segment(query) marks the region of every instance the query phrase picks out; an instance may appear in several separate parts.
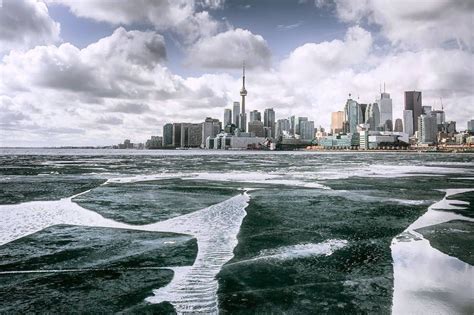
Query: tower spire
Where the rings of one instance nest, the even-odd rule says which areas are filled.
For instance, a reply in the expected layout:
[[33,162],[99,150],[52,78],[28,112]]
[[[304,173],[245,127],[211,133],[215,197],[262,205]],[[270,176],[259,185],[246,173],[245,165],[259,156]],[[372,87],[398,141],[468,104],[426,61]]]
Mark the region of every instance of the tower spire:
[[243,74],[242,78],[243,82],[243,88],[245,88],[245,59],[243,62]]

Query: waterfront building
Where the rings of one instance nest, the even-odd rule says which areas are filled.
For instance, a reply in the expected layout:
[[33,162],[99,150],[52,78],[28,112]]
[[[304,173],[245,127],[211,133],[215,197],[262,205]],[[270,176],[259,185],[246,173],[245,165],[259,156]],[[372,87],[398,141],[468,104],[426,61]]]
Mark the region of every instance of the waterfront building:
[[247,120],[245,106],[245,98],[247,95],[247,91],[245,87],[245,62],[243,65],[242,83],[242,87],[240,91],[241,99],[241,111],[239,125],[240,130],[244,132],[246,131],[247,124]]
[[290,124],[290,133],[291,135],[295,135],[296,133],[296,128],[298,123],[297,121],[297,117],[293,115],[289,118]]
[[323,137],[327,136],[327,133],[326,133],[324,128],[322,126],[318,126],[320,127],[316,128],[315,137],[317,139],[321,139]]
[[360,137],[359,133],[351,133],[347,134],[343,134],[328,136],[324,137],[319,140],[319,145],[326,149],[354,149],[359,147],[360,143]]
[[367,112],[367,119],[366,123],[370,126],[369,130],[375,131],[375,130],[379,129],[380,121],[380,113],[379,108],[377,103],[373,103],[368,105]]
[[312,121],[304,120],[300,122],[299,130],[300,128],[300,139],[305,140],[310,140],[314,139],[315,131],[314,126],[314,122]]
[[253,120],[255,121],[250,121],[248,124],[248,132],[252,134],[257,137],[265,137],[264,123],[258,120]]
[[219,133],[215,138],[209,137],[206,140],[206,148],[211,149],[221,150],[238,149],[254,149],[261,148],[265,142],[265,138],[261,137],[255,137],[251,136],[247,133],[240,133],[238,136],[225,133]]
[[404,110],[403,113],[404,131],[410,136],[412,136],[414,133],[413,114],[413,111],[411,110]]
[[173,145],[173,124],[169,123],[168,123],[163,126],[163,133],[162,146],[165,147],[169,147]]
[[402,119],[398,118],[395,120],[395,124],[394,129],[393,131],[398,132],[403,132],[403,124]]
[[146,141],[145,146],[146,149],[159,149],[162,147],[163,137],[159,136],[151,136],[151,138]]
[[209,137],[215,137],[222,130],[222,126],[221,122],[217,119],[214,119],[210,117],[207,117],[203,123],[202,126],[202,135],[201,139],[202,143],[201,142],[201,147],[205,147],[205,142],[208,136]]
[[182,123],[181,126],[181,130],[180,134],[181,138],[179,147],[183,147],[185,148],[194,147],[200,147],[202,143],[202,129],[203,125],[199,123]]
[[240,108],[240,103],[238,102],[234,102],[233,105],[232,118],[233,116],[232,123],[238,128],[239,126]]
[[173,123],[173,127],[172,142],[172,146],[175,147],[180,147],[181,145],[181,130],[182,124],[180,123]]
[[252,110],[250,113],[250,120],[249,122],[257,121],[261,121],[261,113],[257,110]]
[[390,98],[390,94],[385,92],[385,84],[384,86],[384,92],[380,93],[380,97],[377,101],[379,107],[380,115],[380,126],[383,130],[388,131],[392,131],[393,122],[392,113],[392,99]]
[[467,131],[470,132],[474,132],[474,119],[472,119],[468,121],[467,124]]
[[266,127],[270,129],[270,137],[273,138],[274,138],[276,133],[275,132],[275,111],[272,109],[274,108],[268,108],[264,110],[264,127]]
[[[344,132],[347,133],[355,133],[360,120],[361,115],[362,116],[360,108],[357,102],[349,98],[346,103],[344,110]],[[349,96],[350,98],[350,93]]]
[[300,127],[302,122],[304,121],[308,121],[308,117],[298,117],[296,121],[297,121],[297,123],[295,127],[295,135],[301,136],[301,131],[302,133],[301,127]]
[[284,134],[289,135],[290,131],[290,120],[288,119],[280,119],[277,121],[276,132],[276,137],[280,137],[284,135]]
[[228,125],[232,124],[232,110],[230,109],[225,109],[224,112],[224,116],[223,123],[224,127]]
[[423,114],[418,117],[419,135],[418,142],[422,144],[432,144],[436,142],[437,140],[437,131],[436,118],[429,115]]
[[418,131],[418,124],[419,120],[418,119],[419,117],[422,113],[422,92],[420,91],[405,91],[405,110],[410,110],[412,111],[413,131]]
[[331,129],[333,134],[337,134],[343,132],[344,118],[344,111],[337,111],[331,113]]

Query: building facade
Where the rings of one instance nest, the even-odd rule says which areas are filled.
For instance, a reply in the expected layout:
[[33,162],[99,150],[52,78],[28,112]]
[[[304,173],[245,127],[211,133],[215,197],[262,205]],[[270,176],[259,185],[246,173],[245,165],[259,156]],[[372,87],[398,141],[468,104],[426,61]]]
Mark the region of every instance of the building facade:
[[274,108],[268,108],[264,110],[264,127],[266,127],[270,129],[270,137],[274,138],[276,133],[275,132],[275,121],[276,123],[275,115],[275,111],[272,109]]
[[262,120],[261,117],[261,113],[257,110],[252,110],[250,113],[250,118],[249,122],[257,121],[261,121]]
[[418,142],[422,144],[433,144],[437,142],[437,130],[436,117],[429,115],[422,114],[418,119],[418,125],[419,129],[418,133],[419,137]]
[[315,122],[311,121],[305,120],[306,121],[301,121],[300,126],[300,139],[306,140],[310,140],[314,139],[315,134],[314,123]]
[[377,101],[379,107],[380,115],[380,126],[383,130],[388,131],[392,131],[393,122],[392,113],[392,99],[390,98],[390,94],[388,93],[382,92],[384,93],[381,93],[380,97]]
[[218,119],[214,119],[208,116],[202,124],[202,132],[201,143],[201,147],[205,148],[205,142],[207,138],[208,137],[214,137],[221,132],[222,128],[222,124],[221,123]]
[[232,118],[232,110],[230,109],[225,109],[224,112],[224,116],[223,123],[224,127],[233,123]]
[[173,124],[169,123],[168,123],[163,126],[163,133],[162,146],[165,147],[171,147],[173,144]]
[[412,110],[405,110],[403,111],[403,115],[404,131],[410,136],[412,136],[414,133],[413,114]]
[[398,118],[395,121],[394,130],[392,131],[399,132],[403,132],[403,124],[402,119]]
[[337,111],[331,113],[331,129],[333,134],[343,133],[344,117],[344,111]]
[[250,121],[248,124],[248,132],[252,134],[257,137],[265,137],[264,125],[263,122],[262,122],[258,120],[253,120],[255,121]]
[[412,111],[413,131],[414,132],[419,130],[418,128],[418,124],[419,120],[418,119],[422,113],[422,92],[420,91],[405,91],[405,110],[410,110]]

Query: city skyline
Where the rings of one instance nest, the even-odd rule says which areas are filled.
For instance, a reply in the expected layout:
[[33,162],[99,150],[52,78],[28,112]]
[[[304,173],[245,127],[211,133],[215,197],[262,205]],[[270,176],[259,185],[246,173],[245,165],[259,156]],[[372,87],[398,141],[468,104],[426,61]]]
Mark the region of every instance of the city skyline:
[[[306,117],[329,130],[331,126],[331,113],[342,110],[350,92],[355,102],[371,104],[379,97],[380,85],[385,83],[392,100],[394,123],[397,118],[404,118],[404,92],[417,90],[423,92],[423,104],[439,109],[443,106],[447,114],[446,120],[455,120],[459,130],[466,129],[466,124],[474,115],[472,32],[470,26],[473,7],[469,1],[448,2],[442,1],[421,2],[408,6],[403,2],[368,1],[357,5],[349,1],[301,1],[297,3],[271,3],[274,17],[260,18],[269,2],[224,1],[144,2],[141,6],[111,5],[95,1],[80,2],[56,1],[15,1],[5,0],[0,10],[0,25],[5,31],[0,39],[2,59],[0,67],[1,146],[16,146],[107,145],[126,139],[143,142],[152,135],[160,135],[164,124],[177,121],[186,123],[201,122],[207,117],[223,119],[224,108],[232,108],[234,100],[241,102],[242,75],[242,61],[246,61],[246,86],[251,87],[245,106],[248,123],[251,110],[275,109],[276,120],[294,115]],[[15,24],[15,17],[27,18],[29,23]],[[420,25],[418,33],[410,31]],[[171,13],[164,19],[163,12]]]

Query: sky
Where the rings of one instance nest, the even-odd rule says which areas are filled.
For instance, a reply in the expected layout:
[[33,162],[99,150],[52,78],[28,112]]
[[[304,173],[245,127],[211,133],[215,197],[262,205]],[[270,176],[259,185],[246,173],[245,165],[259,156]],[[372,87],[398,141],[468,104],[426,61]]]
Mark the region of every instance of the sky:
[[223,119],[223,111],[240,98],[242,61],[246,62],[246,110],[274,108],[277,120],[292,115],[305,116],[314,121],[316,126],[330,127],[330,112],[343,109],[349,94],[361,103],[375,102],[384,83],[393,100],[393,119],[402,118],[404,91],[413,90],[422,91],[423,104],[439,109],[443,105],[447,120],[456,120],[458,130],[465,130],[467,121],[474,118],[474,0],[421,0],[417,1],[349,0],[264,0],[258,1],[234,0],[0,0],[0,146],[55,146],[112,145],[129,138],[133,142],[143,142],[153,135],[162,135],[162,125],[169,122],[202,122],[207,117]]

